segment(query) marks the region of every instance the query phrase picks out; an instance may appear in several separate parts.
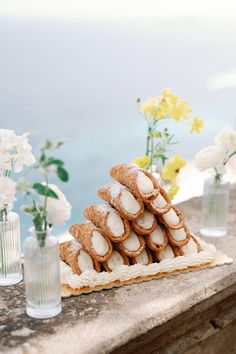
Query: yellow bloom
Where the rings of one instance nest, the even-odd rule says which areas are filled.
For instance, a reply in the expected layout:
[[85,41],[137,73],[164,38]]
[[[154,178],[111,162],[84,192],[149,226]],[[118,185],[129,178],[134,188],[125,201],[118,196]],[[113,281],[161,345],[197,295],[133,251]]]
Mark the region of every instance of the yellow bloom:
[[172,93],[170,89],[166,88],[165,87],[162,91],[162,98],[165,99],[170,96],[172,95]]
[[162,171],[162,177],[165,179],[171,180],[175,180],[181,168],[182,169],[186,164],[186,163],[182,158],[182,157],[178,155],[174,155],[163,168]]
[[179,189],[179,187],[176,183],[172,183],[168,192],[170,199],[173,200],[174,196],[178,193]]
[[159,120],[165,117],[159,105],[159,98],[155,97],[149,97],[146,101],[142,101],[140,104],[140,108],[141,112],[148,116],[150,116],[158,120]]
[[151,162],[149,157],[146,155],[144,156],[138,157],[133,160],[133,164],[134,163],[139,167],[146,169],[150,166],[150,162]]
[[197,116],[198,117],[196,117],[190,122],[191,124],[191,133],[200,133],[204,125],[204,122],[202,118]]
[[187,101],[180,98],[176,96],[171,96],[169,99],[170,103],[169,104],[169,113],[172,119],[179,121],[184,118],[184,119],[188,119],[189,115],[192,111],[192,110],[189,106]]

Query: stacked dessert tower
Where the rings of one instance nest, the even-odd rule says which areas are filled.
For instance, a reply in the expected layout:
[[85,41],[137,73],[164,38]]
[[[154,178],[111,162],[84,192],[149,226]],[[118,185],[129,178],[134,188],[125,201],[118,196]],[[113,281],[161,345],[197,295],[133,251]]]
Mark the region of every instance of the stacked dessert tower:
[[87,221],[83,223],[73,225],[69,230],[75,239],[61,244],[61,259],[70,266],[75,274],[79,275],[88,270],[94,270],[98,272],[112,272],[122,265],[131,266],[137,264],[148,265],[152,263],[158,263],[165,259],[172,259],[176,257],[197,254],[203,250],[197,238],[190,233],[185,223],[184,216],[177,208],[172,205],[168,195],[151,173],[132,164],[122,164],[111,168],[110,173],[114,182],[98,190],[98,195],[105,203],[88,207],[84,211],[84,215]]

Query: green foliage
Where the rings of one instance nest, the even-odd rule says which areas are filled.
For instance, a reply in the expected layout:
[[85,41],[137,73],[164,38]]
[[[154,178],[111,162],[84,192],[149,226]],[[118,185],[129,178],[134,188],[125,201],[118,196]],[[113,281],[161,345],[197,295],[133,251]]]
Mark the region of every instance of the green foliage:
[[40,183],[34,183],[33,185],[33,189],[34,189],[39,193],[37,194],[53,198],[58,199],[58,197],[56,193],[51,189],[47,186]]
[[[69,175],[67,171],[64,166],[64,162],[61,160],[53,156],[52,151],[59,149],[65,142],[60,141],[55,143],[47,139],[40,149],[38,157],[36,159],[36,163],[27,172],[31,171],[33,169],[35,170],[43,177],[44,181],[43,183],[37,182],[31,183],[25,179],[23,188],[26,198],[32,197],[32,204],[28,205],[23,208],[24,212],[32,216],[32,220],[36,231],[40,232],[38,241],[41,248],[44,246],[45,242],[46,233],[48,225],[47,216],[47,199],[50,198],[58,199],[57,195],[49,186],[49,178],[51,175],[56,173],[57,176],[61,181],[66,182],[69,180]],[[37,195],[45,198],[37,198],[38,200],[36,202]]]

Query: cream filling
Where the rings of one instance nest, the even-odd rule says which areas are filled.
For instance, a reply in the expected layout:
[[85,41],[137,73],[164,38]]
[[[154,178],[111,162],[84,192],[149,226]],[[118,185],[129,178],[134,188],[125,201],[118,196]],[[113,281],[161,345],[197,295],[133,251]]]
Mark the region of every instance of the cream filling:
[[94,269],[94,267],[92,259],[90,255],[84,251],[82,250],[79,255],[77,259],[79,270],[80,268],[81,273],[89,269]]
[[159,226],[158,228],[153,231],[150,235],[150,237],[153,242],[154,243],[158,245],[159,245],[163,244],[165,240],[163,231],[162,230]]
[[140,264],[147,265],[148,263],[148,255],[145,249],[139,256],[135,257],[136,262]]
[[112,256],[108,259],[107,264],[108,266],[112,271],[118,267],[122,265],[124,265],[124,260],[120,253],[114,250],[113,251]]
[[137,176],[136,183],[137,181],[137,186],[140,193],[145,194],[149,194],[153,192],[154,191],[154,187],[153,183],[150,178],[143,173],[144,172],[139,171]]
[[216,251],[214,246],[210,245],[206,245],[212,247],[208,247],[202,252],[186,256],[179,256],[172,259],[164,259],[158,263],[154,263],[147,265],[140,264],[130,265],[121,265],[111,272],[101,272],[99,273],[94,270],[87,270],[79,276],[73,273],[72,268],[63,262],[61,262],[61,283],[69,286],[74,289],[79,289],[86,286],[92,288],[96,286],[102,286],[117,281],[115,280],[126,281],[140,277],[152,276],[161,273],[170,273],[176,270],[183,270],[189,268],[187,267],[199,266],[203,264],[209,263],[214,261],[216,265],[219,264],[230,264],[233,260],[222,254],[222,252]]
[[143,215],[136,220],[137,224],[141,227],[145,229],[149,229],[152,228],[154,221],[154,215],[150,212],[146,210]]
[[133,232],[135,231],[131,231],[129,237],[124,241],[123,242],[124,247],[129,251],[132,252],[137,251],[139,249],[141,245],[137,235]]
[[92,238],[91,236],[92,246],[96,253],[100,256],[105,256],[109,250],[109,247],[107,242],[105,238],[97,231],[93,231]]
[[160,209],[166,207],[167,203],[163,196],[162,196],[160,192],[157,197],[151,202],[153,203],[151,203],[154,208]]
[[160,260],[167,259],[171,259],[175,258],[175,257],[174,253],[172,249],[168,244],[164,249],[159,251],[159,256]]
[[186,245],[182,246],[181,245],[181,249],[184,255],[198,254],[196,253],[198,253],[198,249],[197,245],[191,237],[190,239]]
[[141,209],[141,207],[139,203],[134,197],[132,194],[132,193],[125,189],[124,188],[121,192],[121,195],[120,200],[123,207],[125,211],[129,213],[134,215],[138,213]]
[[125,231],[123,220],[121,218],[115,210],[110,210],[112,211],[109,211],[107,219],[107,225],[109,228],[111,232],[115,237],[119,237],[123,235]]
[[173,225],[177,225],[180,221],[180,220],[175,211],[171,208],[167,213],[163,215],[163,218],[168,222]]
[[186,232],[184,228],[180,228],[182,229],[174,230],[169,229],[169,231],[172,237],[177,241],[182,241],[186,239]]

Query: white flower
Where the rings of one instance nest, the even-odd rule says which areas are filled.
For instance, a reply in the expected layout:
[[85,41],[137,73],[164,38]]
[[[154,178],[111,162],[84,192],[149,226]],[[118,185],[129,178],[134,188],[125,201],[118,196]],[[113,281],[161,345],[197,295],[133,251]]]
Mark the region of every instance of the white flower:
[[225,149],[220,145],[215,145],[207,147],[199,151],[195,157],[195,165],[200,171],[204,171],[211,168],[214,168],[221,165],[223,162],[225,155]]
[[221,145],[227,150],[230,152],[232,152],[236,151],[236,131],[234,131],[231,127],[227,126],[221,130],[219,134],[215,136],[215,143],[219,145]]
[[7,207],[11,207],[11,206],[15,200],[15,197],[16,183],[12,181],[9,177],[0,176],[0,210],[1,210]]
[[0,172],[2,175],[4,171],[14,169],[15,172],[21,172],[24,165],[29,166],[33,164],[36,160],[32,153],[32,147],[28,142],[28,138],[29,134],[27,133],[21,136],[17,136],[14,131],[5,129],[0,129]]
[[[71,215],[71,205],[67,200],[65,196],[57,186],[53,184],[49,184],[49,188],[53,190],[56,194],[58,197],[58,199],[53,198],[49,197],[47,199],[47,205],[46,209],[47,213],[47,220],[49,224],[58,225],[62,224],[66,221],[70,219]],[[40,199],[44,200],[44,197]]]
[[28,143],[28,139],[29,133],[26,133],[21,136],[18,136],[17,138],[16,153],[14,167],[15,172],[21,172],[23,168],[23,165],[30,166],[36,162],[36,160],[33,154],[32,153],[32,148],[30,144]]

